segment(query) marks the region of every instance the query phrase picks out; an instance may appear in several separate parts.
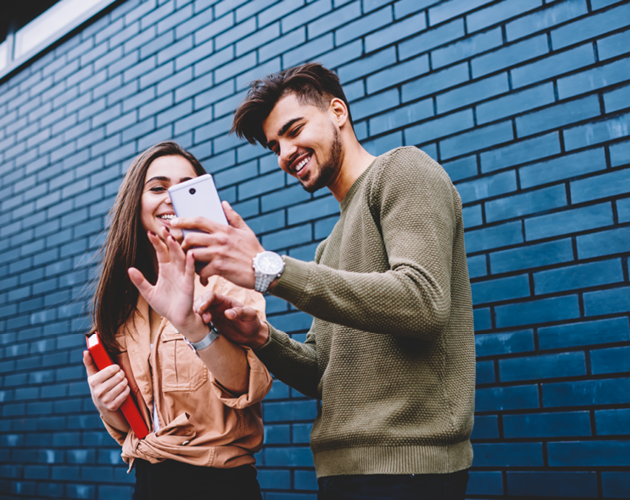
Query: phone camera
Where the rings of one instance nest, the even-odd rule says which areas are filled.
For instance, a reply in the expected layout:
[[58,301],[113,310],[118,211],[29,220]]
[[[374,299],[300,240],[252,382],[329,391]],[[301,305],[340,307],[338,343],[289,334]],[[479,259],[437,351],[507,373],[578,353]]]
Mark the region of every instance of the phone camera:
[[194,188],[190,188],[189,192],[192,196],[193,195],[196,193],[196,189]]

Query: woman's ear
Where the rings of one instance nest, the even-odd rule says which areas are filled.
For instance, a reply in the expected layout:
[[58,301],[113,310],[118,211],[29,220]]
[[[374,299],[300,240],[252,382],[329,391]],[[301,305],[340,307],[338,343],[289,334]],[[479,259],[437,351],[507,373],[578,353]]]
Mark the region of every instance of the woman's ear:
[[348,120],[348,109],[345,103],[339,98],[336,97],[331,100],[329,108],[334,117],[335,121],[340,129]]

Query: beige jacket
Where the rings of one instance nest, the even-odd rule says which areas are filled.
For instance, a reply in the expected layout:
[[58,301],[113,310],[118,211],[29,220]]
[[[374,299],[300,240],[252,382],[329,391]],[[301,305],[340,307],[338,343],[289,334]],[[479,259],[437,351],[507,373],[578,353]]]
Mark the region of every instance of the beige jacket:
[[[249,348],[245,347],[250,371],[248,392],[237,397],[226,391],[214,378],[205,365],[183,338],[167,320],[163,319],[156,334],[153,349],[150,344],[149,308],[147,302],[140,296],[135,314],[118,332],[117,339],[122,351],[117,360],[127,376],[134,397],[149,429],[153,429],[152,413],[154,396],[160,427],[140,441],[132,431],[125,434],[103,422],[108,431],[122,446],[122,458],[131,468],[135,458],[141,458],[155,464],[169,458],[194,465],[221,468],[232,468],[255,463],[254,453],[262,448],[263,432],[261,401],[271,388],[272,380],[266,368]],[[212,277],[206,289],[196,282],[196,296],[210,289],[256,308],[260,317],[264,319],[265,302],[261,294],[241,288],[219,277]]]

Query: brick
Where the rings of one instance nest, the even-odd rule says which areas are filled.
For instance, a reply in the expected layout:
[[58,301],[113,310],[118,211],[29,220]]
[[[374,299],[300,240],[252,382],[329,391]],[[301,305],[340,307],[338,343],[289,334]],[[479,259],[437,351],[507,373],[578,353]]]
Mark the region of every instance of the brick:
[[499,328],[566,320],[578,318],[580,314],[578,299],[574,294],[569,296],[555,297],[499,306],[495,307],[496,323]]
[[595,411],[595,418],[597,431],[597,435],[601,436],[606,435],[621,435],[625,434],[625,424],[630,416],[630,409],[613,409],[611,410],[603,410]]
[[468,66],[464,63],[437,72],[408,83],[402,86],[402,101],[406,102],[420,98],[451,87],[469,80]]
[[630,5],[624,5],[598,14],[593,14],[583,19],[571,23],[551,31],[551,41],[554,50],[568,46],[587,39],[596,37],[600,35],[627,26],[626,20],[630,17]]
[[348,5],[339,9],[336,9],[331,13],[321,17],[316,20],[309,23],[307,27],[308,39],[311,40],[340,26],[360,17],[361,15],[361,9],[360,2],[356,1]]
[[613,224],[611,207],[609,203],[604,203],[575,209],[567,210],[547,215],[542,215],[525,220],[525,233],[529,241],[544,238],[588,230],[607,226]]
[[441,158],[447,159],[483,149],[499,144],[513,140],[514,138],[512,127],[508,121],[477,128],[475,130],[468,132],[440,141],[439,145]]
[[[477,157],[474,155],[472,156],[446,163],[442,165],[450,177],[453,182],[470,177],[472,177],[478,174]],[[431,101],[422,101],[426,103]]]
[[519,177],[522,188],[526,188],[555,181],[578,176],[596,171],[606,169],[606,160],[604,150],[600,148],[563,156],[555,159],[523,167],[519,169]]
[[471,440],[486,439],[499,438],[498,425],[498,418],[494,415],[482,416],[476,415],[474,421],[473,432],[471,436]]
[[552,472],[546,471],[534,472],[510,471],[507,474],[508,494],[516,496],[523,496],[529,498],[545,496],[554,497],[565,496],[594,498],[598,496],[597,480],[597,476],[595,472],[580,472],[576,471],[566,472]]
[[474,206],[466,207],[462,209],[462,214],[465,228],[470,228],[481,225],[483,224],[483,220],[482,211],[481,205],[476,205]]
[[449,115],[424,122],[421,124],[407,128],[404,132],[406,144],[419,144],[424,143],[465,130],[469,129],[474,127],[473,115],[471,110],[463,110]]
[[215,50],[220,49],[235,42],[240,39],[256,31],[256,27],[255,18],[250,19],[237,25],[215,37]]
[[292,208],[288,209],[287,213],[289,225],[299,224],[306,221],[337,214],[340,212],[339,203],[331,196],[325,196],[325,197],[302,204]]
[[284,447],[282,448],[268,448],[264,450],[264,461],[266,466],[274,466],[313,467],[312,454],[309,447]]
[[425,55],[396,65],[396,66],[386,69],[370,76],[366,80],[368,93],[371,94],[414,78],[422,74],[429,72],[429,66],[428,57]]
[[[256,65],[256,56],[254,52],[237,59],[215,70],[215,82],[218,83],[223,81],[249,69]],[[195,75],[198,76],[197,69],[195,71]]]
[[598,175],[589,177],[581,180],[573,181],[570,184],[572,203],[579,203],[627,193],[630,188],[630,169],[624,169],[610,172],[606,172]]
[[542,55],[548,53],[549,50],[546,36],[541,35],[505,47],[485,55],[482,55],[472,59],[471,64],[473,77],[476,78],[517,64]]
[[276,251],[281,248],[285,248],[305,243],[312,240],[312,231],[310,225],[305,225],[287,229],[266,235],[262,240],[263,246],[266,248],[270,248]]
[[[473,56],[502,45],[503,41],[500,27],[474,36],[468,37],[461,41],[435,50],[431,54],[431,63],[433,68],[436,69]],[[458,38],[455,32],[455,26],[459,26],[459,22],[453,22],[435,30],[444,30],[448,27],[453,26],[449,32],[443,32],[446,37],[448,33],[452,33],[452,39]],[[429,31],[425,36],[429,35],[433,31]]]
[[429,18],[431,26],[435,25],[469,11],[486,4],[492,0],[448,0],[450,1],[440,2],[436,6],[429,9]]
[[[466,21],[468,32],[471,33],[520,15],[531,10],[534,10],[542,5],[542,0],[535,0],[527,2],[519,2],[515,3],[508,0],[499,3],[473,13],[466,16]],[[508,26],[513,23],[507,23]]]
[[630,51],[630,30],[622,32],[596,41],[599,59],[602,61],[626,53]]
[[559,95],[562,99],[626,81],[630,78],[630,71],[628,68],[629,58],[620,60],[582,72],[562,78],[558,80],[558,91]]
[[289,50],[305,42],[306,38],[305,29],[301,28],[264,45],[258,49],[258,52],[260,61],[265,61],[282,53],[286,50]]
[[501,94],[509,91],[509,87],[507,73],[503,73],[455,89],[437,96],[436,100],[437,104],[438,113],[443,113],[457,108],[466,106]]
[[[365,39],[365,48],[366,52],[371,52],[385,46],[417,33],[426,29],[426,18],[423,12],[385,27],[375,33],[368,35]],[[423,46],[424,51],[463,35],[463,24],[460,20],[456,27],[450,26],[446,29],[435,30],[433,33],[427,33],[426,36],[417,37],[404,43],[401,43],[399,47],[401,59],[405,59],[418,53],[417,46]],[[376,13],[388,18],[391,18],[391,8],[386,8]],[[339,44],[339,35],[336,40]]]
[[486,219],[489,223],[507,219],[546,211],[556,208],[562,207],[567,205],[566,192],[564,186],[553,186],[548,188],[544,188],[536,191],[532,191],[490,201],[485,203]]
[[363,143],[363,147],[372,155],[377,156],[383,154],[392,149],[403,146],[402,132],[395,132]]
[[322,37],[311,41],[283,54],[283,67],[288,68],[307,61],[313,61],[322,53],[330,52],[334,46],[333,37],[332,32]]
[[[373,72],[378,69],[394,64],[396,61],[396,53],[395,48],[392,47],[376,53],[358,61],[339,68],[338,73],[340,80],[344,84]],[[357,55],[360,55],[360,50]]]
[[[362,16],[359,20],[353,22],[339,29],[335,32],[335,40],[337,46],[344,44],[377,29],[392,23],[393,19],[391,7],[388,6],[380,10],[367,15]],[[413,34],[414,30],[413,26],[406,25],[403,27]],[[382,37],[389,39],[391,33],[386,31]],[[383,46],[378,44],[378,40],[376,37],[373,41],[374,46]]]
[[541,349],[554,349],[556,348],[608,343],[629,340],[630,338],[630,332],[627,318],[614,318],[602,320],[539,328],[539,343]]
[[543,465],[542,447],[542,443],[496,443],[490,444],[482,443],[478,443],[474,446],[475,456],[475,462],[477,467],[489,467],[493,466],[510,467],[522,466],[529,467]]
[[353,104],[352,111],[353,119],[358,120],[371,115],[397,106],[400,102],[399,93],[397,89],[393,89],[358,101]]
[[485,356],[509,354],[533,351],[535,349],[534,345],[533,330],[520,330],[512,332],[492,334],[483,334],[475,335],[475,347],[477,356]]
[[332,8],[332,4],[331,0],[316,0],[293,13],[283,17],[281,22],[282,24],[282,33],[285,34],[329,12]]
[[591,44],[587,44],[556,55],[550,56],[541,60],[512,70],[511,72],[513,85],[516,88],[520,87],[566,73],[591,64],[595,62],[593,50]]
[[[204,58],[194,65],[194,77],[197,78],[234,59],[233,49],[231,46],[217,52],[211,56]],[[248,55],[250,56],[246,56],[245,60],[249,60],[253,54]]]
[[625,253],[627,250],[627,242],[630,241],[630,228],[625,227],[583,235],[576,238],[577,243],[578,257],[581,259],[596,257],[619,253]]
[[267,9],[270,5],[274,3],[274,0],[255,0],[246,3],[246,4],[236,9],[236,19],[238,23],[245,19]]
[[474,328],[475,332],[486,330],[492,328],[492,320],[489,307],[482,309],[473,309]]
[[516,118],[517,134],[521,137],[537,133],[554,128],[558,128],[566,125],[591,118],[601,115],[599,101],[597,96],[590,96],[586,98],[564,104],[560,104],[532,113]]
[[548,448],[549,466],[617,466],[626,466],[630,465],[630,459],[627,454],[630,449],[630,441],[624,440],[622,441],[594,441],[572,442],[563,442],[549,443]]
[[627,389],[630,388],[630,378],[618,378],[616,379],[604,379],[555,383],[548,383],[542,384],[543,394],[543,403],[545,407],[577,406],[628,403],[629,398]]
[[499,360],[499,365],[500,377],[502,382],[510,382],[530,380],[539,380],[549,378],[570,377],[584,375],[586,374],[586,366],[585,357],[583,352],[570,352],[563,353],[516,358],[503,359]]
[[628,356],[630,348],[626,346],[627,347],[620,347],[590,350],[592,374],[603,374],[625,372],[630,371],[630,364],[628,361]]
[[504,491],[502,473],[499,471],[470,471],[467,487],[467,494],[478,495],[502,495]]
[[616,203],[619,222],[630,222],[630,197],[622,200],[618,200]]
[[285,16],[299,8],[305,4],[305,0],[286,0],[276,6],[272,9],[267,9],[258,14],[258,18],[259,26],[261,27]]
[[478,251],[487,250],[500,247],[522,243],[523,239],[522,227],[520,222],[512,222],[508,223],[472,231],[467,231],[465,234],[466,248],[468,253],[473,253]]
[[610,314],[630,311],[630,287],[623,287],[605,290],[590,292],[584,294],[584,305],[585,315],[589,316],[605,314]]
[[291,470],[269,470],[265,469],[258,472],[257,479],[261,487],[261,488],[286,490],[291,489]]
[[572,245],[570,239],[561,240],[496,252],[490,254],[490,266],[493,274],[513,271],[546,265],[550,265],[572,261],[574,258]]
[[628,107],[628,101],[630,98],[630,86],[626,86],[611,92],[604,94],[604,104],[606,113],[609,113],[623,109]]
[[559,137],[557,133],[553,133],[523,141],[516,143],[484,153],[480,154],[481,167],[481,171],[485,173],[554,155],[561,152]]
[[265,421],[269,422],[290,421],[310,420],[317,414],[317,402],[314,400],[306,401],[272,402],[263,404],[263,412]]
[[474,305],[492,302],[500,302],[517,298],[530,297],[530,291],[528,275],[519,275],[519,276],[476,282],[471,285]]
[[494,366],[494,362],[490,361],[478,361],[476,364],[476,384],[479,385],[492,383],[496,381]]
[[512,41],[565,22],[588,13],[588,8],[585,0],[569,0],[556,3],[544,9],[529,15],[523,16],[506,24],[506,32],[508,41]]
[[603,493],[607,497],[612,497],[621,498],[630,496],[630,473],[626,472],[602,472]]

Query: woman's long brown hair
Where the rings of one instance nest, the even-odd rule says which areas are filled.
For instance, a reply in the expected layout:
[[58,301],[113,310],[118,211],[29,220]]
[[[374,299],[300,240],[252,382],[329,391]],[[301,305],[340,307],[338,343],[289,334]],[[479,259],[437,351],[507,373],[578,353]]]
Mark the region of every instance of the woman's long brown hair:
[[174,141],[163,141],[148,149],[133,161],[124,179],[110,213],[111,224],[107,238],[102,250],[103,258],[102,273],[95,292],[93,308],[93,327],[91,332],[98,331],[102,343],[111,356],[118,355],[120,349],[115,337],[118,330],[131,316],[136,307],[139,292],[128,277],[127,270],[132,266],[141,271],[147,280],[154,284],[157,279],[153,256],[154,252],[141,222],[141,202],[147,170],[154,160],[163,156],[180,156],[189,161],[197,174],[202,176],[206,172],[198,160]]

